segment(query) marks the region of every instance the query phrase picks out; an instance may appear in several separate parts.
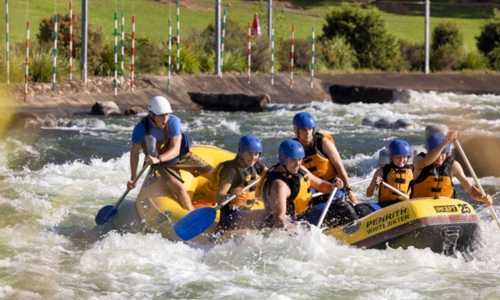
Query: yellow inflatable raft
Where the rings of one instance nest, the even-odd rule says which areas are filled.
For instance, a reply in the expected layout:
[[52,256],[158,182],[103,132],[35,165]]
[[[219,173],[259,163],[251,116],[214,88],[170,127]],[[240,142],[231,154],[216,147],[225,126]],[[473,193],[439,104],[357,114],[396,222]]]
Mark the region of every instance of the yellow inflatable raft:
[[[159,232],[168,239],[177,240],[178,238],[173,230],[172,225],[189,212],[185,209],[169,196],[169,192],[160,176],[156,177],[149,176],[145,181],[136,201],[136,210],[143,223],[147,229]],[[215,192],[207,187],[208,183],[207,173],[196,177],[184,170],[180,170],[180,175],[184,182],[184,185],[193,202],[194,207],[198,208],[200,207],[215,206]],[[213,146],[205,145],[191,147],[191,151],[193,155],[203,159],[207,163],[214,169],[222,162],[235,158],[235,153]],[[262,202],[257,202],[251,209],[261,209],[264,207]],[[219,219],[218,213],[216,220],[213,226],[206,231],[208,233],[212,232]]]
[[330,235],[348,244],[360,247],[381,249],[389,246],[393,248],[403,247],[430,248],[435,252],[449,254],[453,254],[455,250],[464,251],[471,249],[477,236],[479,218],[474,209],[471,205],[461,200],[446,198],[420,198],[398,203],[377,211],[353,223],[341,227],[326,229],[325,234]]
[[[463,251],[472,247],[478,228],[479,218],[471,205],[461,200],[446,198],[422,198],[395,204],[379,210],[350,224],[340,227],[326,229],[324,233],[350,245],[366,248],[404,247],[429,248],[436,252],[450,254],[456,250]],[[173,230],[172,225],[188,213],[171,198],[163,180],[159,177],[150,176],[146,179],[135,203],[136,212],[146,229],[159,232],[168,239],[177,240],[178,238]],[[181,177],[195,207],[213,206],[215,195],[207,191],[206,186],[208,182],[207,176],[194,176],[185,170],[180,170]],[[191,149],[193,154],[201,158],[214,168],[221,162],[235,158],[235,154],[214,146],[196,146]],[[263,204],[260,202],[255,205],[255,209],[263,208]],[[213,232],[216,223],[205,232]]]

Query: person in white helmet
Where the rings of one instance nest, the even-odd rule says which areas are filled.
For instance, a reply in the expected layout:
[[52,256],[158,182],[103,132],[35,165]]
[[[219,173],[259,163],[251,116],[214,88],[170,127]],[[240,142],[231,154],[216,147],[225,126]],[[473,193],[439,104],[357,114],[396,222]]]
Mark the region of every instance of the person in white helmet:
[[182,131],[180,118],[172,114],[172,109],[168,100],[162,96],[151,96],[147,108],[149,113],[147,117],[143,118],[134,128],[132,134],[132,145],[130,157],[131,177],[127,184],[129,189],[133,189],[135,185],[134,181],[137,175],[137,169],[141,150],[143,150],[146,156],[145,163],[155,166],[160,173],[165,179],[168,187],[175,199],[187,210],[192,210],[193,208],[190,198],[179,176],[171,170],[165,168],[174,165],[185,155],[189,152],[189,139]]

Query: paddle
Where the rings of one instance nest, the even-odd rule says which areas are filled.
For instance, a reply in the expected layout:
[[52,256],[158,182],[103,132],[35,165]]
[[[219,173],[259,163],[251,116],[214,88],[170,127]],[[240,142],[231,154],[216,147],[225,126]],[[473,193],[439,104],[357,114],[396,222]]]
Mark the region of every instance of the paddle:
[[[131,189],[130,190],[127,186],[127,189],[120,198],[115,204],[116,205],[107,205],[101,208],[98,212],[95,218],[95,221],[97,225],[103,225],[116,215],[118,208],[127,195]],[[135,179],[134,183],[134,185],[146,170],[148,167],[146,164]]]
[[382,182],[382,183],[385,187],[389,189],[395,193],[403,197],[407,200],[409,200],[410,199],[408,195],[395,188],[387,183],[383,181]]
[[[209,207],[199,208],[192,211],[175,223],[173,227],[177,235],[183,240],[190,240],[195,237],[202,233],[212,225],[215,220],[216,216],[216,211],[229,203],[237,197],[237,195],[232,195],[226,199],[226,200],[214,207]],[[255,180],[243,188],[242,193],[248,190],[254,186],[259,182],[260,178]]]
[[[458,151],[462,157],[468,169],[472,176],[475,183],[479,188],[482,195],[486,195],[486,194],[482,186],[479,181],[477,176],[471,164],[461,146],[460,142],[457,140],[455,140],[455,145]],[[490,209],[490,212],[500,230],[500,223],[497,215],[492,205],[491,204],[488,208]]]
[[338,189],[339,188],[335,187],[330,194],[325,206],[325,207],[323,210],[319,220],[318,219],[317,227],[320,228],[325,218],[330,206],[333,201],[333,199]]

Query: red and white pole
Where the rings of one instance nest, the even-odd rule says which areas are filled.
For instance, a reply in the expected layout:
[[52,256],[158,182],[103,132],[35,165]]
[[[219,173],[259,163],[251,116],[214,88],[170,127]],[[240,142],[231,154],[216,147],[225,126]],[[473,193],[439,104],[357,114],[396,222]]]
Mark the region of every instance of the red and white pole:
[[73,5],[72,0],[69,0],[69,16],[70,20],[69,29],[69,80],[72,81],[73,79],[73,42],[74,38],[73,33]]

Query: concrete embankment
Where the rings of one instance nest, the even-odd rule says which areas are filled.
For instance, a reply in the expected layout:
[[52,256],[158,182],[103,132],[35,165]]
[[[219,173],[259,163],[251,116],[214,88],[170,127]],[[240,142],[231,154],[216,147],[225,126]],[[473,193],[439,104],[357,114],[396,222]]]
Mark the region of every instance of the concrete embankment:
[[78,82],[60,84],[56,93],[51,93],[50,84],[36,84],[31,86],[29,96],[24,101],[22,85],[18,86],[15,93],[17,107],[19,111],[42,115],[51,114],[57,116],[90,112],[92,106],[97,102],[114,101],[122,111],[135,107],[144,107],[150,95],[161,94],[167,95],[175,110],[193,111],[202,109],[258,111],[270,103],[306,104],[312,101],[332,101],[340,103],[363,102],[387,102],[403,100],[406,90],[485,94],[500,94],[500,75],[496,73],[489,74],[481,73],[443,73],[427,75],[414,73],[405,74],[399,73],[354,73],[346,74],[318,75],[311,89],[309,76],[297,76],[291,88],[288,74],[280,74],[275,77],[275,85],[271,85],[270,75],[259,74],[252,77],[249,84],[247,76],[236,74],[225,74],[222,79],[212,75],[174,75],[168,91],[166,76],[142,76],[137,79],[135,91],[131,91],[126,84],[118,92],[118,96],[113,96],[112,81],[108,78],[95,78],[85,86]]

